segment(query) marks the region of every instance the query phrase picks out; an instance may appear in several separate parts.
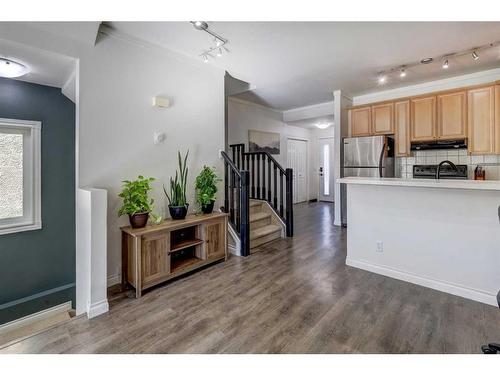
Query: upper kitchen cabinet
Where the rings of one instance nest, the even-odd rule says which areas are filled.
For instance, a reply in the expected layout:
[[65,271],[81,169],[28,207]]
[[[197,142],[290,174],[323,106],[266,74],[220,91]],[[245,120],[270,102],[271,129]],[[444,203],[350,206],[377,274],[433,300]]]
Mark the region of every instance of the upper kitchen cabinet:
[[391,101],[391,103],[387,103],[375,105],[371,106],[372,122],[372,134],[378,135],[383,134],[394,134],[394,105]]
[[438,118],[437,137],[440,139],[465,139],[467,136],[467,96],[466,91],[460,91],[456,92],[453,92],[441,94],[437,96],[437,110]]
[[354,108],[349,110],[348,115],[348,122],[349,126],[350,136],[354,137],[359,136],[367,136],[371,135],[371,121],[372,123],[371,114],[371,107],[362,107],[360,108]]
[[411,141],[417,141],[415,142],[433,140],[437,137],[436,130],[436,96],[428,96],[424,97],[412,98],[410,102],[411,106],[411,116],[410,133]]
[[495,86],[489,86],[468,90],[468,149],[471,154],[493,154],[496,152],[495,127]]
[[395,133],[395,148],[396,156],[410,156],[411,152],[410,147],[410,139],[409,135],[410,131],[410,102],[409,100],[394,102]]
[[500,154],[500,84],[495,85],[495,152],[496,154]]

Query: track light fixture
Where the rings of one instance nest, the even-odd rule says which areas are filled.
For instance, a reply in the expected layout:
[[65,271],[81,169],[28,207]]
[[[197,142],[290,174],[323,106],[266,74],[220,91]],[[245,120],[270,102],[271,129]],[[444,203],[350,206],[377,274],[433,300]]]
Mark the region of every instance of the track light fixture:
[[208,56],[213,57],[214,53],[217,57],[221,57],[224,49],[227,53],[229,51],[225,45],[228,44],[229,41],[213,31],[209,29],[208,23],[204,21],[191,21],[191,25],[192,24],[196,30],[203,31],[209,34],[214,37],[214,45],[201,53],[200,55],[205,63],[209,62]]
[[500,40],[484,45],[475,47],[470,49],[452,53],[448,53],[440,56],[432,57],[426,57],[416,61],[402,65],[397,66],[377,73],[377,81],[379,85],[382,85],[389,81],[391,77],[394,77],[397,73],[401,79],[406,77],[408,69],[416,68],[422,65],[432,65],[433,63],[440,62],[442,69],[448,69],[452,60],[464,56],[471,55],[474,61],[476,61],[480,58],[479,51],[485,51],[493,48],[500,47]]

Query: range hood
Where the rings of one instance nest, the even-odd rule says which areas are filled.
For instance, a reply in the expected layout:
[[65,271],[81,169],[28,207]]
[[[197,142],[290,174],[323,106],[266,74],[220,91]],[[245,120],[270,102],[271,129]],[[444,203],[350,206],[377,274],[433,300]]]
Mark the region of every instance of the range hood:
[[462,149],[467,148],[466,140],[440,140],[429,142],[415,143],[411,143],[411,150],[423,150],[446,149]]

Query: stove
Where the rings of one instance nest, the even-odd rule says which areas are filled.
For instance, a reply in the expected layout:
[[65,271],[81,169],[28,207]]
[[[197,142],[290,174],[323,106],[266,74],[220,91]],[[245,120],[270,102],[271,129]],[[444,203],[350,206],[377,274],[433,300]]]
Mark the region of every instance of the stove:
[[[467,165],[456,165],[458,172],[453,169],[450,165],[446,164],[441,166],[440,175],[440,179],[459,179],[466,180],[468,177],[467,169]],[[435,179],[438,165],[413,165],[413,178],[418,179]]]

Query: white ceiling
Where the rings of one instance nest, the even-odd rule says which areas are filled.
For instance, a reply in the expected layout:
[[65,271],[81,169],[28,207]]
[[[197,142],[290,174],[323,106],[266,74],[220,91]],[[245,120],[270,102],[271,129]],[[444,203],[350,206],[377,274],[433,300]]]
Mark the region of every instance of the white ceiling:
[[323,116],[319,117],[302,119],[302,120],[293,121],[285,122],[289,125],[301,127],[309,129],[316,129],[318,124],[328,124],[330,128],[334,125],[334,120],[333,115],[326,115],[328,116]]
[[30,73],[16,79],[23,81],[61,88],[66,82],[72,73],[75,67],[75,61],[73,58],[9,41],[0,39],[0,57],[10,59],[22,63],[30,68]]
[[[475,22],[369,22],[209,22],[210,28],[229,40],[230,53],[210,63],[226,70],[235,77],[245,81],[256,87],[252,92],[239,94],[238,97],[283,110],[332,100],[332,90],[341,89],[354,96],[380,90],[375,79],[377,72],[421,59],[455,52],[500,40],[500,22],[481,23]],[[195,30],[189,22],[110,22],[110,26],[119,31],[161,46],[198,58],[199,54],[212,43],[212,38],[206,33]],[[397,78],[382,88],[393,88],[435,79],[444,78],[500,66],[500,48],[487,54],[483,52],[479,61],[474,62],[469,56],[452,63],[445,72],[438,63],[419,67],[411,70],[403,81]]]

